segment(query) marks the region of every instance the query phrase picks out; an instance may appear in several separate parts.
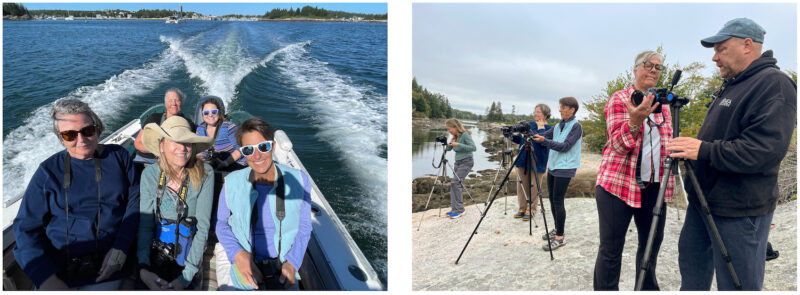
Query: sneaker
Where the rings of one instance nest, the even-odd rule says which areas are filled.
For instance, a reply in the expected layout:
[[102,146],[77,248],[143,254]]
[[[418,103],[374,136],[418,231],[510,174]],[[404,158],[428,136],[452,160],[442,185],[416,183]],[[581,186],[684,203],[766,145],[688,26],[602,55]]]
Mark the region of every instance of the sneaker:
[[446,211],[446,216],[449,217],[454,213],[452,211],[448,211],[447,213]]
[[519,209],[517,213],[514,216],[514,218],[522,218],[525,214],[525,210],[523,209]]
[[548,244],[544,244],[541,248],[545,251],[549,251],[552,247],[552,250],[555,250],[560,247],[565,245],[566,243],[564,239],[564,238],[560,239],[552,239],[548,248]]
[[455,219],[460,217],[464,214],[462,213],[457,213],[453,212],[455,213],[449,214],[449,215],[451,219]]
[[[543,240],[551,240],[551,241],[555,239],[556,234],[556,230],[554,229],[550,231],[549,234],[548,234],[543,234],[542,237]],[[548,236],[548,235],[549,235],[549,239]]]
[[531,213],[530,211],[526,211],[524,216],[522,217],[522,221],[529,221],[532,217]]

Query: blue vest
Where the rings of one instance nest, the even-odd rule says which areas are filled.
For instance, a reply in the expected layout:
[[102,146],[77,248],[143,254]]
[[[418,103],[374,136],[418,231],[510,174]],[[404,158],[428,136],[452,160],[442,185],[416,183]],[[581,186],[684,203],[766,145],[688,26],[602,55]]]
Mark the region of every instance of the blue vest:
[[[244,250],[252,253],[251,236],[251,221],[252,211],[258,197],[258,193],[248,179],[253,168],[247,167],[246,168],[232,172],[225,177],[225,192],[226,202],[231,212],[228,222],[240,246]],[[284,257],[291,247],[299,228],[300,210],[304,193],[303,186],[293,187],[284,183],[285,207],[285,217],[282,223],[278,220],[275,210],[276,206],[276,192],[277,182],[270,191],[267,197],[271,208],[270,212],[276,228],[272,241],[280,241],[280,249],[279,258],[282,263],[286,261]],[[302,184],[302,176],[300,171],[292,168],[275,163],[284,179],[293,178]],[[243,282],[236,267],[232,264],[231,273],[234,286],[240,289],[252,289],[247,286],[236,284]],[[299,272],[294,275],[299,279]]]
[[[580,168],[581,145],[582,141],[582,135],[568,152],[560,152],[556,151],[551,148],[549,154],[549,170],[564,169],[575,169]],[[554,126],[553,141],[561,142],[565,141],[574,124],[576,124],[577,119],[573,119],[572,121],[566,122],[563,129],[558,125]]]

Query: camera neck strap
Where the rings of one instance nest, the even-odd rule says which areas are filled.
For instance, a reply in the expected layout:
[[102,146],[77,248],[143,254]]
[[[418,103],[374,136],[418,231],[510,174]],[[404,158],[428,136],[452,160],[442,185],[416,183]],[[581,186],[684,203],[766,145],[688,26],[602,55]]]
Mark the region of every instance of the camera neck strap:
[[[66,241],[65,246],[67,254],[67,259],[71,258],[69,245],[70,241],[69,215],[70,211],[69,204],[69,189],[71,185],[72,178],[71,171],[71,157],[69,152],[65,153],[64,164],[63,187],[65,191],[65,213],[67,222],[65,223],[66,233]],[[101,206],[100,204],[101,200],[100,183],[102,178],[101,165],[99,157],[104,145],[98,145],[93,155],[94,161],[95,178],[97,185],[97,223],[95,233],[95,241],[96,251],[98,248],[98,241],[99,235]]]
[[[183,218],[183,214],[186,204],[185,200],[188,188],[187,186],[189,175],[185,175],[178,192],[178,196],[175,207],[177,216],[177,218],[174,222],[174,235],[175,239],[174,244],[176,248],[179,243],[179,230],[180,224]],[[156,223],[160,225],[162,218],[160,207],[163,194],[168,184],[168,179],[165,172],[161,171],[156,193],[156,210],[157,214],[154,217]],[[171,255],[173,259],[176,259],[178,251],[171,251]]]
[[[275,208],[276,216],[279,222],[278,229],[279,239],[277,243],[278,247],[278,258],[280,257],[282,240],[282,222],[286,216],[285,207],[285,184],[279,168],[273,163],[275,170],[275,176],[276,204]],[[254,227],[257,223],[258,216],[260,211],[255,201],[252,209],[251,220],[251,231],[253,231]],[[255,177],[252,169],[249,178],[250,182],[255,186]],[[269,201],[268,197],[265,201]]]

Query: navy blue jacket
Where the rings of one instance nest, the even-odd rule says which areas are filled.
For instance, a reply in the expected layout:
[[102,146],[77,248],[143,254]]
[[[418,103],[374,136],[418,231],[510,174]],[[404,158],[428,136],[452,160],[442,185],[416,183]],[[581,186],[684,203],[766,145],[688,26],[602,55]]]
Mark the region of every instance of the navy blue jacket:
[[[102,177],[100,184],[101,198],[100,205],[100,220],[98,225],[98,199],[94,160],[71,159],[72,180],[69,190],[69,220],[66,219],[65,191],[63,187],[65,150],[57,153],[41,163],[30,181],[21,201],[21,205],[13,224],[16,243],[14,250],[15,260],[38,288],[47,278],[65,268],[67,260],[66,228],[69,228],[69,242],[70,255],[74,257],[95,253],[103,258],[111,247],[121,250],[127,254],[128,259],[135,259],[131,250],[138,225],[139,211],[139,177],[135,172],[131,157],[127,151],[118,145],[105,145],[99,157],[101,165]],[[88,282],[65,282],[71,287],[83,285]],[[95,228],[100,228],[97,246],[95,242]],[[109,279],[114,279],[122,276],[120,271]]]
[[[538,173],[543,173],[546,171],[546,167],[549,155],[549,148],[544,146],[540,143],[533,141],[532,145],[534,149],[534,155],[536,159],[536,169]],[[547,131],[553,129],[549,124],[545,124],[543,129],[536,129],[537,125],[535,121],[530,121],[531,130],[536,134],[543,136]],[[515,164],[516,167],[524,167],[527,158],[527,154],[523,150],[521,155],[518,159]],[[523,143],[521,136],[513,136],[512,141],[519,144],[521,146]],[[533,168],[533,162],[528,164]]]

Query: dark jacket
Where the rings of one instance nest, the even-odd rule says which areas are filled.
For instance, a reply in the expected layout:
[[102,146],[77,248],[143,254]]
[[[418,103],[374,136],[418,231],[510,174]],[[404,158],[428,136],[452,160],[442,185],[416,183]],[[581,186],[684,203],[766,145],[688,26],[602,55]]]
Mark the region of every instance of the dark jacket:
[[[549,148],[540,143],[534,141],[532,144],[534,152],[534,156],[536,159],[536,169],[538,173],[545,173],[549,154]],[[538,129],[537,125],[535,121],[529,121],[533,134],[543,135],[553,127],[546,123],[542,129]],[[515,163],[515,167],[524,168],[527,158],[527,154],[523,151]],[[512,137],[512,141],[522,146],[524,142],[521,136],[516,135]],[[528,162],[532,169],[534,166],[533,162]]]
[[[778,68],[777,61],[769,49],[743,71],[724,83],[711,104],[697,136],[702,141],[696,161],[691,161],[702,190],[714,215],[734,217],[765,215],[775,210],[778,198],[777,177],[780,163],[786,153],[796,122],[796,86],[792,79]],[[694,189],[687,178],[685,182],[690,201],[697,201]]]
[[[117,145],[105,145],[99,156],[101,169],[100,194],[101,200],[98,208],[98,196],[94,160],[83,160],[72,158],[70,163],[72,179],[69,189],[69,221],[65,214],[64,164],[66,150],[57,153],[41,163],[30,181],[21,201],[21,205],[13,224],[16,243],[14,254],[16,261],[37,287],[53,274],[63,270],[67,261],[67,229],[69,229],[69,247],[71,256],[76,257],[96,253],[102,260],[110,248],[121,250],[127,254],[128,259],[136,259],[131,250],[138,226],[139,208],[139,176],[135,173],[130,155],[126,150]],[[83,285],[91,282],[76,282],[64,281],[71,287]],[[95,244],[95,230],[99,226],[99,236]],[[122,277],[122,272],[117,272],[110,279]],[[100,213],[98,225],[98,209]]]

